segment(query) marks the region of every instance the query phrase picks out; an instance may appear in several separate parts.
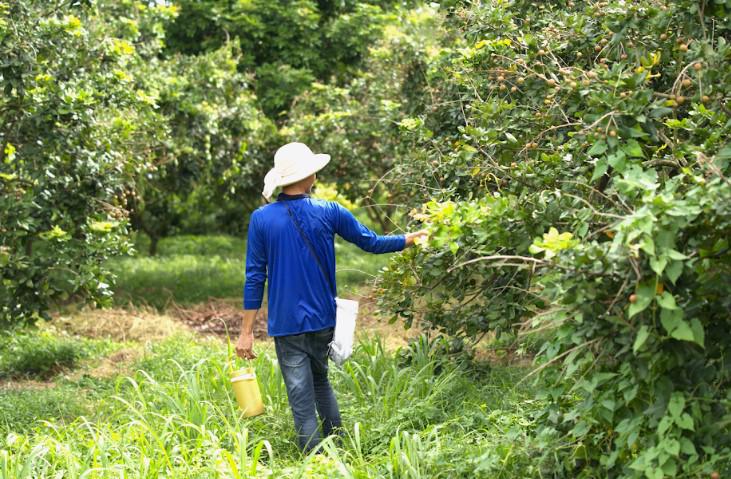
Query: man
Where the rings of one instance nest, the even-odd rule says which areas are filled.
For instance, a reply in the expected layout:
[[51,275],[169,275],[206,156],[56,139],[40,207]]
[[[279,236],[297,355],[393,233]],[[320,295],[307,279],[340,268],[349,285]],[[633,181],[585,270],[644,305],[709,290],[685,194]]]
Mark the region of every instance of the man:
[[316,411],[322,422],[323,435],[327,436],[342,425],[336,398],[328,380],[328,348],[333,336],[336,313],[335,262],[334,239],[335,234],[371,253],[383,253],[399,251],[413,244],[415,239],[424,235],[423,231],[402,235],[379,236],[357,221],[349,211],[337,203],[309,198],[309,193],[316,178],[315,174],[329,162],[330,155],[315,154],[303,143],[290,143],[281,147],[275,154],[274,167],[266,176],[263,194],[268,200],[279,185],[284,189],[275,202],[257,209],[250,218],[246,259],[246,282],[244,288],[244,317],[235,352],[241,357],[253,360],[253,321],[262,301],[265,282],[268,278],[268,334],[274,338],[276,353],[287,391],[300,449],[307,452],[319,443],[320,437]]

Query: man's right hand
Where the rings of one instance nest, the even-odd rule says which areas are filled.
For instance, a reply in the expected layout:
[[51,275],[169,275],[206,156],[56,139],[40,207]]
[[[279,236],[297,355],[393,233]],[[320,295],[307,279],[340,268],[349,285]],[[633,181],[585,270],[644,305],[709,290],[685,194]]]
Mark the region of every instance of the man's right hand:
[[253,345],[254,339],[253,332],[248,333],[241,333],[236,344],[235,348],[237,356],[244,359],[255,359],[256,357],[253,351]]

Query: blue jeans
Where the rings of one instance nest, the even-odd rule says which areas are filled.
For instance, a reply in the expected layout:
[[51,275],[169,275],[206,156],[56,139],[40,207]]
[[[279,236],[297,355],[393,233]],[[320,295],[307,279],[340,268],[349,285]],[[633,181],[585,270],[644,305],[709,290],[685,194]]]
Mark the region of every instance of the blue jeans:
[[307,452],[317,445],[321,439],[316,410],[322,422],[323,435],[328,436],[341,426],[341,419],[337,402],[334,393],[328,380],[328,348],[333,336],[334,328],[330,328],[320,331],[295,335],[274,337],[276,353],[286,387],[289,402],[293,415],[298,444],[301,450]]

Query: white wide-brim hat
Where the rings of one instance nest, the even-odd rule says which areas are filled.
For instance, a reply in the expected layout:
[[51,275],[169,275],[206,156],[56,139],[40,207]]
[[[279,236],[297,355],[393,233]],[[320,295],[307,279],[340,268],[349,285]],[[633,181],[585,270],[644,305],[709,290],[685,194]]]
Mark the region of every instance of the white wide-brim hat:
[[297,142],[293,142],[284,145],[277,150],[274,157],[274,167],[266,175],[264,179],[264,188],[262,192],[263,196],[268,200],[272,196],[274,191],[277,187],[289,185],[304,179],[320,170],[330,162],[330,155],[326,154],[314,154],[307,145]]

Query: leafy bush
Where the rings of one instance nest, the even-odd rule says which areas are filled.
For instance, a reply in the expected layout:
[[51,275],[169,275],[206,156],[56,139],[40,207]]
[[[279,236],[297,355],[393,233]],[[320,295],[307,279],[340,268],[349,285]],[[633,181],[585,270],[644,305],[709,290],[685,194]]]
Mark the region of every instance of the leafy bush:
[[[135,59],[134,32],[118,32],[118,38],[109,34],[108,25],[93,9],[67,5],[57,9],[43,1],[25,0],[20,2],[0,3],[0,56],[4,59],[0,70],[0,151],[0,323],[32,321],[45,314],[49,302],[83,294],[98,302],[108,302],[111,295],[109,273],[101,265],[107,257],[127,250],[125,212],[118,201],[129,185],[135,172],[144,167],[145,147],[139,147],[156,136],[153,107],[135,87],[129,65]],[[149,9],[152,24],[165,16],[167,7],[161,6]]]
[[397,198],[416,207],[410,214],[431,232],[425,245],[391,261],[381,284],[381,305],[407,321],[422,320],[432,327],[471,341],[489,332],[515,334],[522,331],[550,333],[539,349],[537,373],[557,382],[542,393],[547,408],[538,417],[537,436],[554,444],[542,460],[543,471],[572,476],[657,477],[705,474],[730,463],[731,451],[728,361],[724,352],[731,343],[727,288],[731,278],[729,207],[731,203],[729,121],[725,100],[731,92],[730,27],[725,5],[690,2],[537,2],[458,4],[449,14],[447,26],[464,34],[427,59],[425,87],[412,98],[433,98],[417,114],[399,122],[412,151],[384,181]]
[[260,202],[260,180],[269,167],[269,157],[275,146],[276,131],[273,124],[256,108],[254,95],[249,87],[250,77],[236,70],[240,53],[231,43],[216,50],[192,57],[177,55],[167,59],[159,59],[154,51],[142,58],[134,73],[156,107],[165,134],[161,141],[149,145],[151,167],[137,176],[135,188],[126,195],[126,207],[130,210],[132,226],[151,237],[150,254],[155,255],[158,239],[182,231],[205,231],[208,227],[223,232],[240,232],[244,230],[244,211],[254,209]]
[[69,369],[77,365],[79,360],[89,355],[90,351],[81,341],[59,337],[49,332],[27,332],[23,333],[11,332],[4,332],[0,347],[0,378],[34,377],[47,378],[63,369]]

